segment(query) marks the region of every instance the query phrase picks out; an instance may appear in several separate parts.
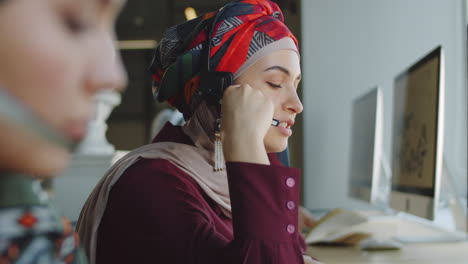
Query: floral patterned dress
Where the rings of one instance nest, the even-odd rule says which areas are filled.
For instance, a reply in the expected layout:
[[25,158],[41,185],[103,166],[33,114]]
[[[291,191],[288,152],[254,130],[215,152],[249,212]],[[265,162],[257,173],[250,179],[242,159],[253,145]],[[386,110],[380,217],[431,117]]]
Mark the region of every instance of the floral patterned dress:
[[78,264],[87,263],[84,252],[79,246],[79,240],[69,220],[64,217],[60,216],[48,194],[44,190],[40,182],[30,177],[23,175],[0,173],[0,264],[8,264],[12,263],[19,264],[51,264]]

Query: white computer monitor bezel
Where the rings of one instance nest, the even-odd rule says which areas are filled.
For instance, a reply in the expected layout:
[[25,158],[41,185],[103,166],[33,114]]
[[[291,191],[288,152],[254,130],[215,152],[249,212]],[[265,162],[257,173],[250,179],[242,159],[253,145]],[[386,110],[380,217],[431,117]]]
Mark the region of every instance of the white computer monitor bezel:
[[[432,198],[431,204],[427,205],[429,209],[425,214],[421,214],[415,210],[403,210],[407,213],[413,214],[431,220],[436,220],[439,207],[441,184],[443,165],[444,126],[445,92],[445,74],[444,53],[442,47],[440,46],[434,49],[408,68],[396,76],[395,81],[401,76],[408,73],[411,69],[415,68],[429,58],[435,56],[439,56],[439,74],[438,85],[439,89],[438,94],[436,128],[437,133],[436,137],[436,141],[434,177],[434,194]],[[394,190],[392,180],[392,186],[390,194],[390,207],[396,210],[401,210],[401,206],[395,204],[401,204],[401,199],[410,199],[423,206],[424,202],[420,199],[422,195],[416,195]],[[394,162],[392,161],[392,172],[394,172],[393,166]],[[392,119],[396,119],[394,115]],[[392,160],[394,155],[392,152]],[[426,197],[425,197],[427,199],[431,199]]]
[[[371,95],[375,93],[376,100],[375,115],[374,134],[373,139],[374,141],[372,169],[371,181],[369,198],[368,200],[364,197],[357,197],[352,195],[350,190],[353,186],[352,179],[349,179],[348,188],[348,195],[353,199],[361,201],[367,202],[374,205],[378,202],[379,196],[379,188],[381,160],[382,156],[383,146],[382,147],[383,134],[382,136],[384,123],[383,120],[383,94],[381,86],[376,85],[371,89],[362,94],[356,98],[352,102],[352,106],[354,107],[356,103],[362,100],[366,97]],[[354,149],[351,149],[350,154],[350,169],[352,165],[353,167],[352,160],[353,156],[357,153],[352,153]],[[351,136],[351,140],[354,140],[354,129],[352,129]],[[349,171],[351,172],[351,168]]]

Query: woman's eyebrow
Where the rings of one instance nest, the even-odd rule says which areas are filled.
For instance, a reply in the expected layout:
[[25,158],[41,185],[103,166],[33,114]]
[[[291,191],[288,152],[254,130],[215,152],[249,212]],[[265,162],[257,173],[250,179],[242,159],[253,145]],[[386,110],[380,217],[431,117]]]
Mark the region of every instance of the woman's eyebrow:
[[[270,67],[265,70],[265,71],[274,70],[278,70],[284,73],[289,76],[291,75],[288,69],[285,68],[281,66],[276,65],[271,67]],[[302,76],[300,73],[296,78],[296,80],[301,80]]]
[[279,66],[275,65],[277,66],[273,66],[266,69],[265,71],[273,70],[277,70],[281,71],[287,75],[290,76],[290,74],[289,70],[283,67]]

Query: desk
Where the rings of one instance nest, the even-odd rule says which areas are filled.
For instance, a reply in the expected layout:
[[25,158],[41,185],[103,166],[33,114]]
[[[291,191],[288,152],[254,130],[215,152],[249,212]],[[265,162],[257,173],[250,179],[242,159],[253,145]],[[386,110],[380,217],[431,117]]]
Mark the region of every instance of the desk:
[[[464,240],[460,242],[441,242],[419,243],[404,244],[403,248],[399,250],[364,251],[356,247],[322,246],[309,246],[308,253],[315,258],[326,264],[363,264],[368,263],[391,264],[468,264],[468,240]],[[421,235],[423,236],[440,233],[437,230],[403,218],[393,217],[388,217],[375,220],[356,226],[356,231],[371,232],[375,238],[388,239],[395,235],[412,235],[416,236]]]
[[356,247],[339,247],[317,246],[309,246],[308,253],[315,258],[326,264],[363,264],[368,263],[391,264],[468,264],[468,241],[463,242],[437,243],[422,243],[405,245],[402,249],[390,251],[363,251]]

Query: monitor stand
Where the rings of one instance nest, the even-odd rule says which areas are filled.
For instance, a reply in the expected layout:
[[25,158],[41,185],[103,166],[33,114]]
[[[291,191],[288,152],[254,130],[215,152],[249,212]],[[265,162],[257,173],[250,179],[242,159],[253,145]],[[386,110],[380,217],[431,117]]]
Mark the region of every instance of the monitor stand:
[[402,212],[398,212],[395,217],[398,223],[397,234],[392,238],[400,242],[407,243],[419,243],[442,242],[451,242],[462,241],[467,240],[467,236],[464,232],[451,231],[443,228],[437,225],[433,222],[426,219]]
[[441,196],[441,200],[439,204],[441,208],[436,213],[436,223],[441,223],[452,222],[452,229],[459,231],[468,231],[468,226],[466,225],[467,213],[467,206],[466,202],[458,192],[454,175],[451,171],[449,167],[446,159],[444,157],[443,162],[443,167],[441,183],[442,192],[441,193],[445,196]]
[[408,243],[435,242],[439,242],[462,241],[467,239],[465,222],[466,214],[465,207],[458,194],[454,178],[444,157],[443,164],[443,168],[441,180],[441,187],[445,196],[440,197],[439,208],[436,208],[434,214],[434,222],[427,219],[403,212],[397,212],[395,215],[398,221],[402,223],[401,227],[398,234],[393,238],[401,242]]

